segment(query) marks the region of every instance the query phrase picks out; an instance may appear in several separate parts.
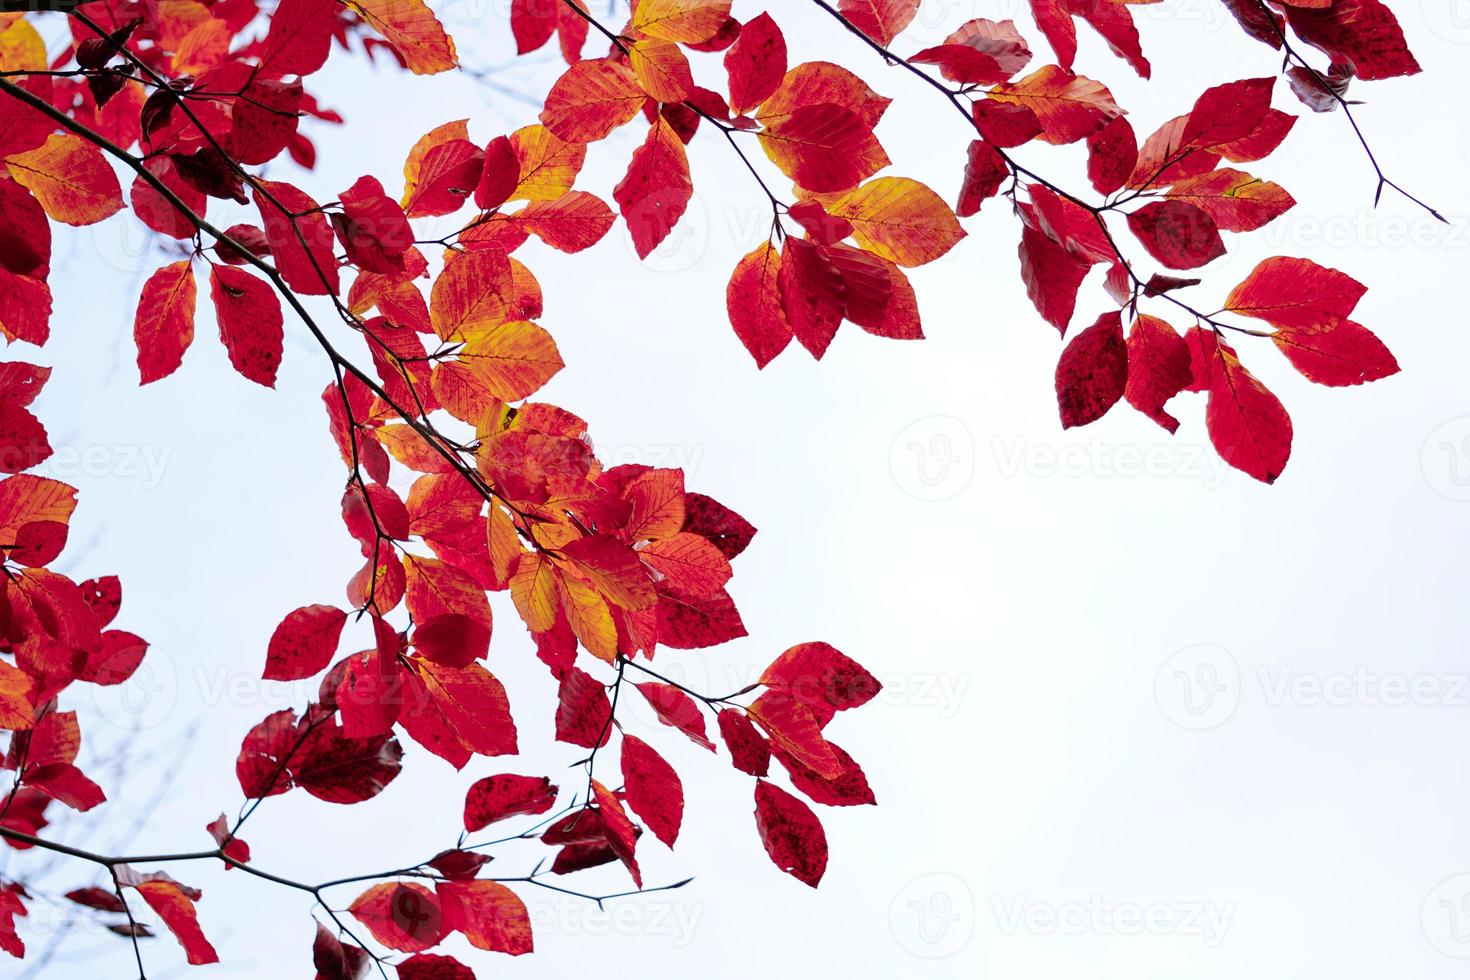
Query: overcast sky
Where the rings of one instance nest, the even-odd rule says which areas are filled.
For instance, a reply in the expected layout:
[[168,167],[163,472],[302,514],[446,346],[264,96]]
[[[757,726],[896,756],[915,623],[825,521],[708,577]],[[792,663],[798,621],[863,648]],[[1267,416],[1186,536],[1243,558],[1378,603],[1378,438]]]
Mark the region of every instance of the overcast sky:
[[[482,976],[786,977],[809,971],[860,978],[1166,978],[1462,976],[1470,953],[1470,670],[1463,562],[1470,540],[1469,126],[1462,102],[1470,19],[1464,0],[1393,3],[1425,74],[1356,88],[1360,120],[1386,170],[1450,217],[1444,226],[1390,193],[1373,209],[1373,172],[1340,115],[1305,117],[1277,156],[1244,168],[1285,185],[1299,206],[1206,269],[1205,309],[1266,254],[1305,255],[1370,284],[1356,315],[1394,349],[1403,374],[1359,389],[1326,389],[1301,380],[1267,342],[1239,346],[1244,362],[1278,393],[1293,417],[1297,440],[1285,476],[1271,488],[1227,470],[1208,447],[1200,396],[1179,396],[1175,438],[1123,407],[1087,429],[1061,433],[1051,383],[1060,342],[1028,305],[1017,270],[1015,218],[992,202],[950,256],[914,274],[928,340],[897,344],[844,327],[821,365],[795,348],[758,373],[724,319],[725,279],[762,232],[764,200],[723,141],[702,133],[690,148],[697,194],[670,244],[639,264],[620,225],[590,252],[566,257],[531,242],[521,253],[545,285],[545,318],[569,365],[542,394],[588,419],[603,459],[684,466],[691,487],[720,498],[762,529],[731,585],[751,636],[714,651],[660,654],[664,668],[704,688],[737,688],[791,643],[823,638],[870,667],[888,687],[874,704],[838,718],[830,732],[866,769],[880,806],[821,812],[832,847],[828,876],[815,893],[770,865],[755,834],[750,780],[634,712],[628,730],[647,731],[683,775],[688,804],[679,849],[640,848],[650,884],[697,876],[685,890],[595,907],[530,891],[538,953],[514,961],[461,949]],[[56,824],[57,839],[137,851],[205,847],[204,823],[240,804],[232,763],[243,731],[271,710],[299,704],[308,688],[257,681],[268,634],[285,611],[307,602],[339,602],[357,554],[337,515],[343,477],[318,397],[330,373],[310,338],[289,329],[278,391],[265,391],[232,373],[202,307],[199,337],[176,377],[139,390],[129,331],[137,290],[162,253],[126,217],[58,237],[52,341],[41,358],[59,367],[37,408],[59,451],[45,471],[82,489],[65,572],[123,576],[123,625],[155,644],[129,700],[82,704],[90,754],[113,801],[90,818]],[[403,775],[378,800],[344,809],[295,793],[269,801],[247,827],[258,863],[312,880],[420,860],[452,842],[467,782],[502,769],[560,775],[579,750],[549,744],[554,693],[503,593],[489,666],[509,687],[526,758],[476,761],[461,775],[412,746]],[[493,69],[490,87],[462,77],[415,78],[341,57],[311,87],[348,125],[312,126],[320,167],[299,181],[322,201],[370,171],[394,191],[405,151],[429,127],[467,116],[477,142],[526,124],[559,66],[547,56],[511,63],[501,0],[438,4],[467,61]],[[1214,1],[1134,7],[1156,78],[1144,85],[1084,27],[1077,70],[1108,82],[1141,133],[1185,110],[1207,84],[1275,72],[1279,56],[1245,37]],[[954,198],[968,138],[943,102],[796,2],[775,10],[797,57],[839,60],[896,101],[878,132],[896,167]],[[242,874],[189,866],[175,876],[204,890],[200,919],[225,960],[210,976],[303,976],[313,930],[306,900]],[[933,43],[969,16],[1014,16],[1040,58],[1044,42],[1015,3],[929,2],[899,51]],[[51,979],[123,976],[131,952],[117,936],[84,932],[41,973]],[[592,149],[583,184],[607,199],[640,133],[627,131]],[[1025,160],[1080,186],[1080,149],[1025,149]],[[151,977],[187,973],[167,938],[145,946]],[[61,923],[38,905],[30,943],[42,949]],[[1089,281],[1077,320],[1103,312],[1104,294]],[[123,778],[100,763],[125,744],[135,763]],[[537,853],[507,851],[494,867],[518,874]],[[46,880],[59,889],[92,882],[75,866]],[[625,887],[619,870],[589,875],[593,891]],[[1301,109],[1281,84],[1276,105]]]

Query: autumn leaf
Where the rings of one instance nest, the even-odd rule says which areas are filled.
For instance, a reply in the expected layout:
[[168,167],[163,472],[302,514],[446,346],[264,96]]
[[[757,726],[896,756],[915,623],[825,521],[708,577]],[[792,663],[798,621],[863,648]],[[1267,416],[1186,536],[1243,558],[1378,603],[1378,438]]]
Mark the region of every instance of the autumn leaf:
[[423,0],[348,0],[348,5],[389,42],[402,58],[409,70],[416,74],[434,74],[455,68],[458,64],[453,41],[445,33],[438,19]]
[[1397,361],[1379,338],[1365,327],[1349,319],[1338,319],[1311,326],[1283,328],[1272,334],[1272,341],[1303,376],[1317,383],[1332,386],[1356,385],[1390,376],[1399,372]]
[[280,301],[267,283],[244,270],[222,265],[213,265],[210,271],[210,291],[221,338],[233,366],[245,378],[267,387],[274,387],[278,367],[281,359],[284,334]]
[[644,144],[634,151],[627,173],[614,190],[613,196],[628,227],[638,256],[644,258],[662,243],[682,216],[692,195],[692,183],[684,145],[667,122],[660,118],[650,129]]
[[299,608],[288,614],[276,628],[269,642],[263,678],[269,680],[294,680],[313,676],[325,668],[334,656],[348,614],[329,605],[312,605]]
[[1086,138],[1123,113],[1108,90],[1102,83],[1055,66],[1046,66],[1017,81],[1001,83],[992,88],[988,96],[990,100],[1022,107],[1032,112],[1041,128],[1040,138],[1048,143],[1067,144]]
[[464,811],[464,824],[466,831],[476,832],[493,823],[515,815],[544,813],[554,805],[558,789],[545,777],[534,777],[511,774],[501,774],[480,779],[470,786],[466,796]]
[[938,195],[921,183],[907,178],[884,177],[872,180],[844,196],[832,205],[829,213],[850,221],[858,244],[901,266],[914,267],[931,262],[947,253],[966,234],[948,207]]
[[827,840],[820,822],[812,810],[795,797],[766,780],[757,780],[755,792],[757,830],[770,858],[780,869],[815,889],[825,872],[828,856]]
[[633,28],[650,37],[681,43],[702,42],[713,36],[730,16],[731,0],[642,0],[637,5],[632,21]]
[[782,81],[787,71],[787,49],[784,35],[769,14],[764,12],[744,24],[738,39],[725,53],[723,61],[729,80],[730,110],[738,115],[747,113],[758,106],[773,94]]
[[383,882],[370,887],[355,899],[347,910],[363,925],[378,943],[400,952],[418,952],[432,948],[442,939],[448,930],[438,897],[429,888],[414,882]]
[[684,807],[684,796],[681,782],[672,767],[646,743],[632,735],[624,735],[621,751],[621,767],[629,807],[643,819],[658,838],[669,847],[673,847],[681,825]]
[[117,177],[97,147],[74,134],[52,133],[39,147],[4,157],[11,178],[28,189],[53,220],[76,226],[93,224],[110,216],[123,208],[121,190]]
[[1312,328],[1348,317],[1367,288],[1344,273],[1318,265],[1310,260],[1278,256],[1263,260],[1231,291],[1224,304],[1225,310],[1262,319],[1281,329]]
[[152,274],[144,285],[135,319],[134,334],[141,384],[147,384],[167,376],[177,369],[194,336],[194,317],[197,292],[191,262],[186,260],[162,266]]

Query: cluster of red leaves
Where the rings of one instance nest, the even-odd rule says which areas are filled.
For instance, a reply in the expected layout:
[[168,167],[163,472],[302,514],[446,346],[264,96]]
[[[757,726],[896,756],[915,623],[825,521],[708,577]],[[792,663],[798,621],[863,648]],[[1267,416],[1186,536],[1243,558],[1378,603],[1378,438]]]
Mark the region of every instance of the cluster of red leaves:
[[[336,378],[322,395],[330,433],[347,470],[341,517],[364,562],[345,585],[345,605],[307,604],[285,616],[266,645],[263,678],[290,682],[321,676],[315,701],[265,717],[244,736],[235,770],[247,808],[207,824],[216,861],[257,874],[239,830],[259,801],[298,788],[324,802],[354,805],[383,793],[406,764],[402,736],[453,766],[517,753],[520,738],[505,688],[485,666],[494,626],[488,593],[506,591],[560,692],[553,738],[588,751],[586,791],[563,794],[545,778],[503,773],[470,786],[463,819],[469,833],[511,817],[558,811],[528,832],[556,851],[549,868],[513,880],[529,884],[619,861],[642,889],[637,853],[643,825],[672,848],[684,820],[681,777],[650,743],[622,732],[615,709],[622,686],[636,686],[661,721],[713,752],[703,713],[710,713],[737,769],[756,777],[756,830],[775,864],[815,886],[828,859],[817,814],[768,779],[773,754],[797,791],[827,806],[875,802],[860,766],[823,733],[836,712],[871,700],[878,681],[826,643],[793,646],[740,694],[714,699],[674,684],[648,666],[658,648],[705,649],[747,633],[726,585],[756,528],[710,497],[686,489],[682,470],[599,463],[582,418],[532,397],[564,366],[553,338],[541,325],[542,287],[513,253],[532,236],[564,252],[589,248],[614,224],[611,208],[573,185],[585,157],[585,111],[557,115],[551,99],[543,123],[477,143],[464,119],[434,128],[409,150],[400,197],[366,174],[325,205],[299,187],[252,170],[286,155],[309,167],[315,151],[298,126],[306,116],[337,122],[303,87],[336,43],[388,48],[407,69],[434,73],[454,66],[454,47],[424,4],[283,0],[260,33],[254,3],[175,0],[170,8],[107,0],[70,16],[72,44],[50,57],[29,19],[5,18],[0,69],[24,77],[3,90],[0,262],[11,305],[0,309],[6,337],[38,344],[47,339],[51,221],[85,226],[126,210],[181,254],[146,277],[133,324],[140,380],[147,385],[175,374],[193,341],[201,272],[228,360],[250,382],[274,385],[289,312],[300,316],[328,352]],[[139,664],[145,643],[106,626],[120,600],[115,578],[76,585],[39,567],[61,551],[75,492],[55,482],[20,474],[0,485],[6,579],[0,713],[17,786],[0,813],[11,847],[37,846],[49,800],[88,810],[103,793],[73,765],[80,741],[75,714],[57,710],[57,696],[70,682],[119,683]],[[481,875],[488,857],[463,842],[406,875],[384,874],[348,910],[375,943],[411,957],[396,964],[401,977],[471,976],[467,966],[428,951],[455,932],[478,948],[519,955],[533,948],[527,909],[508,884]],[[614,196],[642,252],[661,241],[688,199],[687,127],[655,117],[650,137]],[[132,940],[151,934],[126,901],[135,890],[198,964],[217,959],[196,918],[197,889],[109,860],[115,888],[78,888],[69,895]],[[39,465],[50,453],[42,426],[27,410],[48,372],[21,363],[6,365],[2,423],[9,473]],[[356,977],[377,955],[335,914],[332,931],[319,924],[313,956],[320,977]],[[372,362],[360,368],[329,343],[301,304],[300,296],[329,296]],[[518,7],[512,24],[521,43],[558,31],[571,58],[591,22],[544,4],[545,18]],[[434,256],[416,248],[415,219],[446,217],[473,206],[474,213]],[[12,882],[0,910],[4,948],[22,954],[12,919],[26,912],[24,887]],[[374,646],[338,656],[343,630],[353,615],[372,622]],[[648,77],[652,43],[626,63],[605,62],[610,79]],[[687,40],[678,5],[648,4],[660,31]],[[593,770],[616,734],[619,779]],[[134,172],[128,199],[105,152]],[[683,172],[683,199],[667,196],[669,173]]]
[[[716,698],[679,686],[650,667],[657,649],[700,650],[746,634],[726,585],[755,528],[669,469],[600,464],[582,418],[533,397],[563,366],[542,317],[542,287],[514,253],[532,237],[567,253],[591,247],[622,217],[640,256],[658,247],[682,218],[694,191],[686,145],[700,129],[716,129],[744,161],[772,205],[771,236],[737,264],[726,294],[735,334],[762,367],[795,340],[820,359],[844,320],[885,338],[921,338],[918,302],[905,270],[939,259],[965,236],[959,221],[1004,195],[1021,221],[1021,279],[1042,317],[1066,335],[1088,271],[1099,265],[1112,308],[1069,340],[1056,371],[1062,424],[1088,424],[1121,399],[1173,432],[1166,406],[1178,392],[1205,392],[1207,429],[1227,462],[1269,483],[1290,454],[1291,423],[1280,403],[1243,365],[1224,333],[1267,337],[1308,380],[1353,385],[1398,370],[1384,344],[1350,317],[1365,288],[1346,274],[1289,256],[1266,259],[1208,316],[1178,297],[1236,234],[1256,230],[1295,204],[1285,189],[1234,168],[1273,152],[1296,120],[1271,104],[1273,78],[1219,84],[1141,142],[1104,84],[1071,71],[1080,17],[1143,77],[1150,71],[1128,5],[1107,0],[1033,0],[1032,12],[1057,61],[1029,71],[1032,49],[1010,21],[971,20],[907,59],[889,49],[916,15],[918,0],[814,0],[814,6],[946,97],[973,131],[953,208],[923,183],[881,173],[891,162],[875,131],[891,104],[848,69],[824,61],[789,65],[785,39],[770,13],[737,22],[729,0],[637,0],[620,29],[600,24],[580,0],[512,0],[509,26],[521,53],[557,42],[567,63],[536,124],[480,142],[463,119],[433,128],[410,149],[399,196],[368,174],[327,200],[253,169],[287,158],[309,169],[316,155],[301,121],[340,122],[304,86],[336,46],[386,54],[408,71],[429,75],[456,67],[455,47],[424,0],[281,0],[264,20],[256,0],[97,0],[64,14],[70,39],[51,53],[27,15],[0,13],[0,334],[39,346],[49,337],[51,224],[90,225],[126,209],[174,252],[144,283],[133,328],[142,383],[176,373],[193,341],[201,273],[228,360],[249,381],[274,385],[289,312],[325,349],[335,378],[323,394],[329,432],[347,469],[341,516],[364,561],[339,604],[306,604],[285,616],[266,646],[264,678],[321,681],[314,702],[267,716],[245,735],[235,767],[247,808],[205,826],[215,850],[190,854],[258,875],[239,829],[259,801],[298,788],[327,803],[354,804],[384,792],[404,766],[404,737],[453,766],[517,753],[520,737],[505,689],[485,665],[494,627],[488,593],[506,591],[560,692],[551,736],[585,752],[586,786],[563,792],[546,777],[504,772],[474,781],[463,804],[467,834],[516,817],[542,818],[522,835],[553,849],[550,866],[508,881],[527,885],[616,862],[639,888],[642,828],[672,848],[683,825],[684,785],[662,753],[618,724],[619,695],[632,685],[665,725],[714,753],[707,712],[735,768],[755,779],[755,830],[774,864],[811,886],[822,878],[829,854],[814,804],[844,806],[875,802],[861,767],[825,733],[836,714],[873,698],[879,682],[823,642],[789,648],[747,690]],[[25,472],[51,455],[45,429],[29,409],[49,371],[18,361],[0,366],[0,522],[0,718],[15,786],[0,806],[0,833],[13,848],[39,846],[51,802],[86,811],[104,794],[76,765],[81,732],[57,698],[74,683],[119,684],[138,666],[147,644],[109,626],[121,599],[116,578],[75,583],[44,568],[64,547],[75,491]],[[515,889],[483,872],[489,856],[462,841],[414,869],[377,875],[348,911],[406,978],[473,977],[467,966],[430,950],[456,932],[477,948],[518,955],[533,947],[528,915]],[[1417,72],[1395,18],[1379,0],[1225,0],[1247,34],[1287,53],[1289,87],[1313,112],[1342,107],[1349,82]],[[81,887],[67,896],[134,941],[150,933],[126,899],[134,891],[199,964],[217,959],[196,918],[197,889],[93,855],[113,873],[113,888]],[[574,187],[590,146],[642,117],[648,127],[609,203]],[[331,910],[312,947],[317,976],[343,980],[387,962]],[[1086,144],[1094,204],[1016,162],[1014,151],[1030,143]],[[299,297],[327,296],[370,365],[339,353]],[[0,949],[22,954],[14,920],[28,911],[23,884],[0,885]],[[413,221],[474,211],[435,255],[420,251]],[[789,203],[775,194],[740,145],[749,139],[793,186]],[[372,622],[373,646],[340,656],[341,633],[353,615]],[[1144,277],[1121,245],[1115,217],[1161,271]],[[1289,34],[1329,55],[1331,68],[1316,73],[1289,47]],[[720,58],[722,91],[694,82],[699,56]],[[1142,302],[1193,318],[1183,336]],[[617,737],[618,779],[594,768]],[[608,43],[605,56],[581,59],[594,29]],[[1264,322],[1269,332],[1222,319],[1229,314]],[[773,755],[794,793],[772,780]]]
[[[0,730],[12,733],[0,767],[13,773],[13,789],[0,800],[0,830],[32,836],[49,824],[48,811],[53,803],[84,813],[106,801],[104,791],[76,764],[83,740],[76,712],[60,710],[59,698],[77,685],[117,685],[127,680],[142,662],[149,644],[130,632],[110,627],[121,605],[121,585],[114,575],[77,582],[45,567],[59,557],[66,545],[78,491],[62,482],[18,471],[42,464],[53,454],[45,429],[28,408],[50,377],[50,369],[21,362],[0,363],[0,471],[11,475],[0,481],[0,558],[5,578],[0,583],[0,652],[11,659],[0,658]],[[15,929],[14,918],[26,915],[28,894],[22,882],[0,885],[0,949],[21,957],[25,948]],[[170,905],[177,899],[170,884],[159,882],[138,891],[147,901]],[[37,259],[42,269],[49,262],[49,239],[41,239]]]
[[[607,56],[572,62],[549,92],[541,121],[553,136],[579,149],[644,116],[650,125],[614,195],[641,256],[658,246],[682,216],[693,189],[684,145],[703,124],[719,129],[732,146],[750,136],[793,185],[789,204],[760,182],[774,210],[770,239],[740,260],[727,286],[727,309],[735,334],[762,368],[795,340],[820,359],[844,319],[882,337],[922,338],[918,305],[904,269],[930,263],[954,247],[965,234],[957,218],[970,217],[1003,189],[1021,220],[1020,275],[1040,315],[1066,335],[1084,280],[1095,265],[1107,270],[1102,284],[1123,315],[1114,312],[1071,340],[1057,367],[1058,398],[1064,427],[1092,422],[1123,397],[1172,432],[1178,425],[1162,406],[1181,390],[1208,392],[1208,432],[1225,461],[1267,483],[1279,476],[1290,452],[1290,422],[1278,401],[1243,368],[1222,332],[1258,333],[1188,305],[1173,293],[1200,282],[1163,272],[1145,278],[1118,244],[1115,216],[1161,270],[1195,270],[1226,254],[1223,234],[1254,232],[1295,205],[1286,189],[1228,165],[1259,161],[1280,145],[1297,120],[1271,104],[1273,78],[1258,78],[1216,86],[1141,142],[1105,84],[1070,71],[1076,48],[1074,17],[1089,23],[1142,77],[1150,73],[1128,5],[1106,0],[1033,0],[1032,11],[1059,62],[1028,71],[1033,51],[1011,21],[970,20],[938,44],[902,59],[888,48],[915,16],[918,0],[848,0],[824,7],[888,58],[922,74],[966,114],[973,131],[954,210],[927,186],[908,178],[877,175],[890,161],[874,130],[891,104],[845,68],[824,61],[789,66],[784,35],[768,12],[737,23],[726,0],[640,1],[616,33],[597,24],[610,41]],[[1221,312],[1258,317],[1276,328],[1269,336],[1306,378],[1325,385],[1355,385],[1397,372],[1395,359],[1368,329],[1346,318],[1361,291],[1350,278],[1301,259],[1277,258],[1239,285]],[[1377,78],[1419,70],[1390,11],[1375,0],[1273,6],[1258,0],[1234,0],[1228,5],[1251,35],[1280,49],[1290,31],[1332,56],[1332,93],[1321,90],[1328,79],[1299,64],[1289,76],[1294,90],[1314,111],[1334,108],[1350,77]],[[1102,203],[1089,203],[1017,164],[1012,151],[1034,141],[1057,145],[1087,143],[1087,175]],[[537,48],[565,23],[565,5],[519,2],[514,21],[522,50]],[[726,84],[721,92],[697,85],[689,61],[698,53],[721,53]],[[1184,312],[1195,321],[1187,340],[1161,318],[1139,312],[1141,299]],[[1294,292],[1300,278],[1313,284],[1294,316],[1269,315],[1272,304]],[[1260,296],[1257,304],[1238,303],[1241,292]]]

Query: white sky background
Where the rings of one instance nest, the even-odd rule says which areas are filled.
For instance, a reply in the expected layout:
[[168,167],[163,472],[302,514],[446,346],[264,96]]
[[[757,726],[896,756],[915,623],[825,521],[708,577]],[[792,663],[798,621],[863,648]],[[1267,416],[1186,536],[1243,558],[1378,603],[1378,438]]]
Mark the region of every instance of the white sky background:
[[[867,978],[1454,977],[1470,954],[1470,877],[1470,848],[1463,556],[1470,541],[1467,121],[1458,95],[1470,46],[1465,0],[1394,3],[1424,75],[1356,87],[1360,120],[1387,171],[1452,218],[1444,227],[1390,193],[1372,210],[1373,174],[1341,115],[1305,117],[1276,156],[1244,168],[1285,185],[1299,206],[1262,232],[1233,238],[1196,293],[1206,309],[1266,254],[1305,255],[1369,283],[1357,317],[1391,345],[1404,373],[1359,389],[1310,385],[1264,341],[1237,345],[1245,363],[1282,397],[1297,427],[1292,462],[1274,488],[1226,470],[1206,444],[1202,396],[1180,395],[1174,439],[1125,406],[1084,431],[1060,432],[1051,381],[1060,342],[1028,305],[1017,270],[1017,221],[993,200],[950,256],[914,274],[928,341],[892,343],[845,326],[821,365],[794,347],[759,374],[725,322],[724,282],[766,225],[764,199],[723,140],[703,132],[689,148],[697,195],[673,240],[646,264],[636,261],[621,224],[593,251],[566,257],[532,242],[520,252],[546,287],[545,318],[569,365],[541,395],[586,417],[603,459],[685,466],[692,486],[730,504],[762,529],[732,582],[750,637],[711,652],[660,652],[658,666],[703,688],[734,690],[791,643],[825,638],[878,673],[889,689],[829,731],[867,770],[879,807],[820,810],[832,846],[828,874],[815,893],[770,865],[755,834],[750,780],[634,710],[628,720],[680,769],[689,805],[676,852],[645,836],[640,855],[650,884],[697,875],[686,889],[595,908],[529,890],[538,953],[515,960],[460,948],[482,977],[568,977],[574,969],[653,977],[827,974]],[[241,803],[232,760],[248,726],[315,688],[258,682],[268,635],[284,612],[307,602],[338,602],[358,557],[338,518],[343,475],[318,397],[330,374],[310,338],[290,322],[278,391],[260,389],[231,372],[203,302],[197,340],[176,377],[139,390],[130,333],[138,286],[160,259],[126,216],[58,240],[52,341],[40,359],[60,365],[37,409],[60,453],[46,471],[82,489],[65,571],[123,576],[123,626],[153,642],[141,710],[81,704],[92,758],[114,751],[133,725],[138,763],[124,780],[104,774],[108,808],[48,830],[57,840],[139,852],[209,847],[204,823]],[[245,833],[259,864],[308,881],[415,862],[454,842],[465,785],[495,771],[565,774],[581,750],[550,743],[554,691],[505,595],[498,595],[490,667],[508,686],[526,758],[473,761],[461,776],[409,743],[404,774],[372,803],[338,808],[295,792],[263,804]],[[461,77],[416,78],[338,55],[310,87],[348,126],[308,126],[321,154],[314,175],[276,170],[323,201],[368,172],[396,191],[405,151],[429,127],[467,115],[478,143],[532,121],[536,109]],[[1174,0],[1136,10],[1156,78],[1145,85],[1084,26],[1077,70],[1107,82],[1144,135],[1217,82],[1275,72],[1278,55],[1245,37],[1215,2]],[[772,5],[797,59],[836,59],[897,100],[878,132],[896,167],[954,199],[968,136],[939,97],[875,58],[803,2]],[[238,873],[191,865],[171,870],[204,891],[200,920],[226,961],[201,976],[303,976],[313,933],[306,898]],[[505,64],[495,83],[539,96],[560,69],[551,55],[511,63],[501,0],[457,0],[440,8],[468,63]],[[1049,49],[1017,3],[930,2],[896,49],[910,53],[972,16],[1015,17],[1043,64]],[[40,974],[49,978],[124,976],[130,968],[126,940],[84,932]],[[581,185],[609,199],[642,130],[636,125],[592,149]],[[1024,148],[1024,161],[1082,188],[1081,149]],[[168,937],[144,947],[152,978],[190,973]],[[59,918],[38,904],[29,943],[43,949]],[[1107,301],[1090,279],[1074,326],[1090,323]],[[538,853],[534,844],[493,864],[500,874],[520,874]],[[1222,688],[1211,703],[1181,685],[1212,670]],[[617,867],[586,875],[590,891],[627,887]],[[46,879],[57,890],[93,882],[76,865]],[[1303,113],[1282,83],[1276,105]]]

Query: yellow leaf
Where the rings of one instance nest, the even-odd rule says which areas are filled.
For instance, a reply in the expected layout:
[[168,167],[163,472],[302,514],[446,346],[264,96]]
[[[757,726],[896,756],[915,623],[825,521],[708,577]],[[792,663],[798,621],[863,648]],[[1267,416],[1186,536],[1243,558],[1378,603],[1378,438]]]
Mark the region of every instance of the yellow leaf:
[[473,335],[460,354],[460,359],[468,363],[499,398],[505,401],[515,401],[527,397],[539,389],[564,366],[556,346],[549,333],[529,320],[499,324],[485,332]]
[[520,163],[520,178],[511,200],[555,200],[570,191],[587,153],[585,144],[567,142],[557,137],[544,126],[533,125],[522,128],[511,135],[510,141]]
[[610,664],[617,658],[617,631],[608,605],[592,587],[572,576],[558,575],[557,582],[569,624],[581,643],[591,653]]
[[559,604],[555,586],[556,573],[552,565],[539,553],[527,552],[521,554],[510,577],[510,589],[512,600],[520,616],[532,632],[543,632],[552,628],[555,624]]
[[49,67],[44,41],[29,21],[23,19],[14,21],[0,33],[0,69],[7,72],[24,71],[44,71]]
[[100,221],[122,209],[121,189],[116,175],[95,146],[78,136],[58,133],[50,135],[42,146],[6,157],[11,177],[29,189],[52,219],[80,227]]
[[729,17],[732,4],[730,0],[640,0],[635,9],[632,26],[638,31],[647,36],[675,42],[692,43],[708,40],[717,33]]
[[847,219],[853,226],[855,240],[864,248],[901,266],[913,267],[935,260],[951,249],[965,234],[950,208],[936,193],[920,182],[908,178],[883,177],[869,181],[841,198],[828,210],[831,215]]

